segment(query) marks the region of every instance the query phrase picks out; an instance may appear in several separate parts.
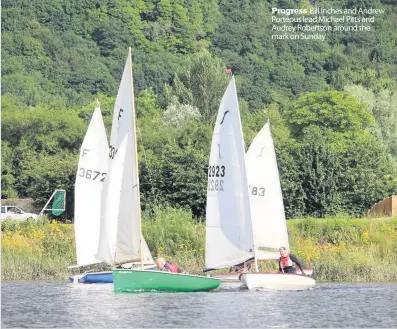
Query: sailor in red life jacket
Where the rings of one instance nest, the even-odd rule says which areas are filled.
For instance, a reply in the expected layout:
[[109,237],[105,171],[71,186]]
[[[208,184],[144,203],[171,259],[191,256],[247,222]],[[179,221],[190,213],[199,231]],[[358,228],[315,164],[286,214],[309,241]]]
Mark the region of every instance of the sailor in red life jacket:
[[182,272],[175,263],[168,261],[161,257],[159,258],[157,258],[156,262],[157,268],[158,270],[163,271],[175,273],[180,273]]
[[292,263],[294,263],[301,269],[302,273],[302,275],[306,275],[304,272],[302,267],[299,261],[296,256],[288,252],[288,250],[284,247],[280,247],[279,250],[280,254],[279,263],[279,271],[285,273],[296,273],[296,270]]

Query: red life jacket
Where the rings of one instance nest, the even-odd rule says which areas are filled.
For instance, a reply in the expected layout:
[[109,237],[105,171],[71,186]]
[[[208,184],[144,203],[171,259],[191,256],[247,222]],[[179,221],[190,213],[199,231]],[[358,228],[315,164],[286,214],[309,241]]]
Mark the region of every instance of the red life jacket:
[[165,265],[164,264],[164,268],[168,270],[173,273],[179,273],[181,272],[177,265],[175,263],[167,261]]
[[291,254],[289,254],[285,257],[280,257],[281,261],[281,267],[284,268],[293,266],[293,262],[291,260],[289,256]]

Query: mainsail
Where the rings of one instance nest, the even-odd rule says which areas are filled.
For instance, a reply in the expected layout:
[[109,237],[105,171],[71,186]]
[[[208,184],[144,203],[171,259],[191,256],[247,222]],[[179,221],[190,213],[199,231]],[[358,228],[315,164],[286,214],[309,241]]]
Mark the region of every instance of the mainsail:
[[233,76],[220,103],[220,105],[213,134],[208,172],[206,219],[206,245],[205,264],[207,269],[218,269],[232,266],[242,262],[254,256],[254,250],[247,180],[246,175],[245,151],[235,81]]
[[[135,115],[132,72],[131,52],[129,50],[114,108],[111,136],[109,148],[109,176],[115,177],[115,186],[119,186],[120,190],[115,196],[108,191],[116,189],[110,183],[104,184],[107,191],[103,192],[100,240],[97,257],[109,264],[123,263],[142,260],[146,264],[154,263],[146,243],[141,234],[141,226],[140,203],[139,185]],[[127,149],[123,162],[123,173],[115,171],[120,171],[120,165],[115,166],[115,158],[121,147],[122,142],[126,136],[130,136],[126,140]],[[122,175],[120,184],[118,175]]]

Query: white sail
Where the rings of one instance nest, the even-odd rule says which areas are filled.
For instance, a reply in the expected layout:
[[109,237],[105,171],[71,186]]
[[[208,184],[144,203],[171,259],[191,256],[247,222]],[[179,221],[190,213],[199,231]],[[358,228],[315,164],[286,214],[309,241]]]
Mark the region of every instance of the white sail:
[[[102,218],[110,218],[111,220],[107,221],[103,221],[101,228],[101,238],[98,253],[99,258],[108,264],[113,265],[117,263],[125,263],[134,260],[140,260],[139,245],[133,245],[126,239],[128,243],[124,245],[120,240],[120,234],[118,224],[125,214],[122,210],[123,204],[123,199],[124,195],[131,195],[132,190],[128,183],[132,174],[128,158],[132,158],[131,150],[132,150],[131,144],[132,142],[131,134],[127,134],[119,147],[119,150],[113,159],[112,164],[112,170],[109,172],[104,184],[103,198],[106,202],[102,208],[103,209]],[[154,264],[148,248],[145,242],[143,247],[146,252],[145,264]]]
[[119,151],[115,156],[112,163],[112,170],[110,170],[105,181],[102,199],[107,201],[103,203],[101,217],[103,219],[112,219],[107,221],[105,220],[101,225],[101,236],[98,253],[98,258],[111,265],[115,264],[117,241],[117,225],[121,200],[120,196],[123,192],[122,188],[124,176],[127,166],[125,166],[125,162],[128,144],[128,136],[125,136],[124,140],[120,146]]
[[[119,199],[109,203],[104,193],[103,199],[104,212],[109,215],[101,218],[101,232],[100,237],[101,243],[98,250],[98,257],[106,262],[110,264],[121,263],[140,260],[141,240],[142,242],[142,257],[145,263],[153,263],[152,257],[144,239],[141,234],[140,201],[138,168],[136,142],[135,115],[132,72],[131,53],[129,52],[122,77],[114,108],[111,136],[109,150],[109,174],[117,176],[118,174],[113,172],[113,168],[116,156],[120,150],[121,144],[126,135],[130,135],[124,163],[124,175],[122,179],[121,193],[117,194]],[[113,252],[112,259],[108,256]],[[109,184],[105,184],[111,189]]]
[[254,256],[253,249],[253,240],[250,213],[249,199],[245,163],[245,153],[240,116],[234,77],[232,77],[220,104],[213,135],[208,172],[206,219],[206,247],[205,264],[207,269],[225,268],[242,262]]
[[289,248],[288,235],[281,188],[274,145],[269,124],[267,122],[254,139],[246,154],[247,174],[250,196],[251,213],[254,241],[256,250],[255,255],[258,260],[279,258],[278,247],[283,246]]
[[98,106],[94,111],[81,147],[78,168],[76,175],[75,188],[75,202],[74,221],[77,261],[78,266],[83,266],[102,262],[94,256],[97,250],[99,237],[101,198],[102,189],[107,172],[108,162],[108,143],[105,129],[100,109]]

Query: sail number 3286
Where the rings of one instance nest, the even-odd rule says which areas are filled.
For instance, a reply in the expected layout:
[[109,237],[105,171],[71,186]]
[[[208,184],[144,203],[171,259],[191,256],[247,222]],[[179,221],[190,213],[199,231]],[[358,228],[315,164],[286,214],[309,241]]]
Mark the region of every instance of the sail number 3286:
[[223,186],[224,180],[222,179],[208,179],[208,190],[211,191],[224,191]]

